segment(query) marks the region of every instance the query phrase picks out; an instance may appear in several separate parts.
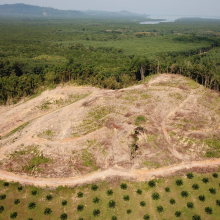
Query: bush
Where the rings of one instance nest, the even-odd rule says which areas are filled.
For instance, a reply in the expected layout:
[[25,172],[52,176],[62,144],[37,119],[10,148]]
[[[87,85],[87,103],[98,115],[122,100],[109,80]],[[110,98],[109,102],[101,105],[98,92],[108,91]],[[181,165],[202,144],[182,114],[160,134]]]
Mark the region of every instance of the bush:
[[124,201],[129,201],[130,199],[129,195],[125,195],[123,198]]
[[10,218],[13,219],[17,218],[17,214],[18,216],[17,212],[14,212],[10,214]]
[[36,194],[37,196],[37,192],[38,191],[35,190],[31,191],[31,195],[35,196]]
[[33,202],[30,202],[28,205],[28,209],[34,209],[36,206],[37,205]]
[[175,214],[176,217],[181,217],[182,213],[180,211],[176,211]]
[[203,178],[202,181],[204,183],[208,183],[209,181],[209,179],[207,178]]
[[200,216],[196,214],[196,216],[195,214],[192,218],[192,220],[201,220],[201,217]]
[[63,213],[60,215],[60,219],[62,220],[66,220],[68,217],[69,216],[65,213]]
[[170,204],[174,205],[176,202],[173,198],[171,199],[170,200]]
[[49,208],[46,208],[44,212],[44,215],[50,215],[52,212],[53,211]]
[[220,200],[216,200],[216,205],[220,206]]
[[142,201],[141,200],[140,205],[141,207],[145,207],[146,206],[146,202]]
[[85,220],[83,218],[79,218],[78,220]]
[[127,209],[127,214],[131,214],[132,213],[131,209]]
[[205,200],[205,196],[204,195],[200,195],[199,198],[200,201],[204,202]]
[[111,208],[115,208],[116,203],[114,202],[116,201],[112,200],[108,203],[108,207]]
[[116,216],[112,216],[112,220],[117,220],[117,217]]
[[177,181],[176,179],[176,185],[178,186],[182,186],[183,184],[183,183],[182,179],[178,179]]
[[21,186],[20,185],[17,189],[19,190],[17,191],[22,191],[23,187]]
[[78,192],[77,195],[78,198],[82,198],[83,197],[83,193],[82,192]]
[[194,208],[194,204],[192,202],[188,202],[187,205],[188,208]]
[[47,195],[46,198],[46,200],[51,201],[53,197],[51,196],[53,195]]
[[152,180],[148,182],[148,186],[152,188],[157,186],[156,185],[156,184],[154,180]]
[[160,199],[160,195],[159,194],[155,192],[156,193],[153,193],[151,197],[152,197],[153,200],[159,200]]
[[123,183],[120,185],[120,187],[121,189],[126,190],[127,188],[127,184]]
[[9,184],[8,182],[4,182],[3,184],[6,188],[7,186],[8,188]]
[[6,195],[5,194],[1,194],[3,195],[0,195],[0,200],[2,200],[6,199]]
[[93,184],[92,184],[91,188],[93,191],[97,191],[98,187],[97,185]]
[[110,196],[114,193],[113,192],[110,188],[110,190],[107,190],[107,195]]
[[67,205],[67,201],[65,200],[64,199],[61,203],[62,206],[66,206]]
[[212,214],[212,208],[210,207],[206,207],[205,210],[206,213],[208,214]]
[[100,210],[99,209],[95,209],[93,212],[93,216],[95,217],[100,215]]
[[137,189],[136,193],[140,195],[142,194],[142,190],[141,189]]
[[216,194],[216,189],[214,188],[210,188],[209,191],[211,194]]
[[157,206],[157,209],[158,213],[162,213],[164,210],[165,209],[161,206]]
[[187,176],[188,179],[193,179],[194,177],[195,176],[191,173],[188,173]]
[[213,177],[216,178],[218,178],[218,174],[217,173],[213,173]]
[[28,220],[33,220],[33,218],[28,218]]
[[0,212],[1,214],[4,210],[4,207],[2,206],[0,206]]
[[99,199],[100,198],[97,197],[93,198],[93,203],[95,203],[95,204],[99,203]]
[[143,218],[145,220],[149,220],[150,218],[151,217],[147,214],[145,214]]
[[192,187],[194,190],[198,190],[199,189],[199,185],[197,184],[193,184]]
[[166,192],[170,192],[170,188],[168,187],[166,187],[165,190]]
[[188,192],[186,191],[182,191],[181,194],[181,196],[185,198],[188,197]]
[[20,201],[19,199],[15,199],[14,202],[15,205],[17,205],[21,202]]
[[77,207],[77,211],[81,212],[82,211],[84,210],[84,206],[82,205],[78,205]]

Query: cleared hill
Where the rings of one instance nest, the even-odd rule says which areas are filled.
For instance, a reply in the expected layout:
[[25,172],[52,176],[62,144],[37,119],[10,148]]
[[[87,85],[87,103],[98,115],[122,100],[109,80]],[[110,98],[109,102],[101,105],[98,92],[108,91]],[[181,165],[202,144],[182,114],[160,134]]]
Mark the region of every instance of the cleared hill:
[[1,163],[0,168],[12,172],[44,177],[74,177],[89,173],[98,169],[108,169],[121,166],[124,170],[143,169],[150,169],[185,162],[207,159],[207,157],[220,157],[220,97],[219,93],[206,89],[193,81],[178,75],[163,74],[154,76],[147,83],[116,91],[86,87],[61,87],[44,92],[39,96],[23,103],[12,106],[0,106],[0,129],[2,138],[0,142],[0,153]]

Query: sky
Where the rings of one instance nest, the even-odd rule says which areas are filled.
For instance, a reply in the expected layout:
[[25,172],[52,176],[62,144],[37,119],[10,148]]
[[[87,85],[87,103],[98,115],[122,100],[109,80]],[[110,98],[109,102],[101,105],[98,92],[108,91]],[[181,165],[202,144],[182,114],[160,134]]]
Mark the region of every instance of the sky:
[[57,9],[72,10],[95,10],[114,11],[118,11],[125,10],[142,14],[148,14],[177,15],[181,15],[204,16],[220,16],[220,0],[64,0],[60,1],[48,0],[0,0],[0,4],[7,4],[22,3],[41,6],[52,7]]

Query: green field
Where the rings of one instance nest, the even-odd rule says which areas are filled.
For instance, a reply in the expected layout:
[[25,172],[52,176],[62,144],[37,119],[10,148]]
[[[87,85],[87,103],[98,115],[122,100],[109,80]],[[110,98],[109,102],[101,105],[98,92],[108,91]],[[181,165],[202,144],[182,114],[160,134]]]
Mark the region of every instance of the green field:
[[[77,220],[98,219],[117,219],[111,217],[116,216],[118,220],[133,219],[149,219],[168,219],[193,219],[193,216],[197,215],[201,217],[196,219],[210,220],[218,219],[220,214],[220,198],[219,194],[220,186],[220,177],[213,176],[213,174],[194,174],[194,178],[190,179],[185,176],[177,176],[161,179],[155,179],[150,182],[136,182],[122,181],[100,182],[96,183],[97,189],[92,191],[92,185],[87,185],[80,187],[69,188],[67,187],[59,187],[56,189],[45,188],[43,189],[31,186],[23,186],[22,190],[18,191],[19,183],[9,183],[8,187],[2,180],[0,183],[0,219],[8,220],[13,212],[17,213],[16,219],[26,220],[31,219],[35,220],[46,219],[62,219],[61,214],[67,214],[67,219]],[[46,215],[44,214],[47,207],[53,212]],[[97,209],[101,212],[95,217],[93,213]],[[159,193],[159,200],[156,195],[153,200],[152,193]],[[163,206],[163,212],[158,212],[157,207]],[[199,189],[193,189],[192,184],[198,184]],[[178,186],[176,180],[182,180],[182,185]],[[200,201],[199,196],[204,195],[205,201]],[[113,207],[109,207],[109,201],[114,201]],[[124,182],[127,186],[126,190],[121,188]],[[113,193],[108,196],[107,191],[111,189]],[[35,206],[29,209],[30,203],[35,203]],[[171,198],[175,200],[175,204],[170,203]],[[208,182],[204,183],[203,178],[208,178]],[[64,200],[68,203],[65,205],[61,205]],[[49,195],[53,197],[48,197],[49,201],[45,197]],[[127,213],[130,208],[131,214]],[[36,195],[31,194],[35,191]],[[17,199],[20,201],[15,204]],[[208,207],[212,209],[205,209]],[[64,215],[63,219],[66,219]]]

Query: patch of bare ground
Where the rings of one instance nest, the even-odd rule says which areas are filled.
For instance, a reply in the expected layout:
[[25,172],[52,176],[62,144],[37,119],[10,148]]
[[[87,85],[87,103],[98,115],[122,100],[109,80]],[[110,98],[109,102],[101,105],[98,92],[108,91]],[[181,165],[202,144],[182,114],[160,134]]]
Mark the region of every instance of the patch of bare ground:
[[37,177],[58,178],[79,177],[98,170],[106,171],[112,169],[118,169],[128,173],[138,169],[149,170],[169,166],[183,162],[199,161],[209,157],[220,157],[220,110],[219,93],[211,91],[186,78],[179,75],[162,74],[154,77],[146,83],[115,91],[88,87],[74,87],[68,86],[46,91],[37,97],[14,106],[0,107],[0,130],[1,134],[0,147],[0,169],[19,174]]

